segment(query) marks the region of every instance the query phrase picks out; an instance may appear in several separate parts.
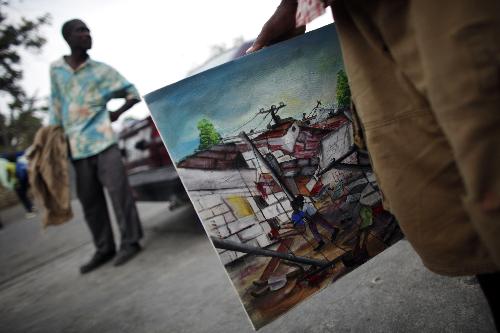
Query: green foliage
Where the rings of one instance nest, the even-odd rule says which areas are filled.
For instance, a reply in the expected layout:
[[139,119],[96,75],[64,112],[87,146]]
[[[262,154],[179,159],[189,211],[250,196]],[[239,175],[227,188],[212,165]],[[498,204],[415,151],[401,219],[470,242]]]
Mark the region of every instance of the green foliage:
[[46,40],[40,33],[40,28],[50,23],[50,15],[46,14],[32,20],[21,17],[18,21],[8,17],[9,0],[0,0],[0,96],[7,99],[1,103],[9,107],[10,119],[5,116],[5,112],[0,117],[0,149],[7,150],[25,149],[31,142],[34,133],[41,125],[41,121],[36,116],[36,111],[45,111],[47,106],[39,106],[39,99],[35,96],[27,96],[21,84],[23,76],[21,50],[40,51]]
[[40,118],[36,116],[35,111],[45,111],[46,107],[35,106],[36,100],[33,98],[28,100],[19,113],[17,117],[11,117],[10,122],[7,121],[7,117],[0,113],[0,152],[9,152],[23,150],[30,146],[38,129],[42,126],[42,122]]
[[351,93],[348,82],[347,76],[343,70],[338,70],[336,78],[337,83],[336,86],[336,95],[337,105],[338,109],[342,110],[349,109],[351,102]]
[[9,95],[13,99],[9,105],[11,108],[20,109],[23,103],[26,95],[20,84],[23,74],[21,66],[21,57],[19,51],[22,49],[32,51],[39,51],[46,41],[46,39],[40,35],[39,31],[42,26],[50,23],[50,16],[46,14],[33,20],[29,20],[23,17],[20,18],[19,22],[13,22],[9,20],[6,13],[6,9],[9,5],[9,1],[0,0],[0,93]]
[[198,131],[199,129],[200,143],[198,149],[203,150],[207,149],[212,146],[219,143],[221,141],[221,137],[219,133],[215,129],[214,125],[210,121],[206,119],[201,119],[197,124]]
[[23,150],[30,146],[33,141],[35,135],[37,131],[42,125],[40,118],[34,116],[32,112],[24,112],[19,115],[10,125],[11,132],[15,133],[14,137],[15,141],[16,150]]

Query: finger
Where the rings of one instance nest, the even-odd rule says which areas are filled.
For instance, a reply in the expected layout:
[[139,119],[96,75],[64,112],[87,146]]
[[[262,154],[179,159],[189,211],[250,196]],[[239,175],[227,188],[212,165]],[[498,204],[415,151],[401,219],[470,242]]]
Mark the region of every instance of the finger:
[[270,41],[269,32],[269,21],[271,21],[270,19],[263,27],[253,44],[246,52],[247,54],[253,52],[257,51],[268,45]]
[[285,35],[283,36],[278,40],[274,41],[275,42],[279,42],[290,39],[297,36],[304,34],[306,30],[306,28],[305,26],[301,26],[294,29]]
[[265,46],[260,43],[255,42],[246,50],[246,54],[248,54],[259,50],[263,48]]
[[300,26],[295,29],[294,32],[294,36],[297,36],[305,33],[306,29],[306,28],[305,24],[304,26]]

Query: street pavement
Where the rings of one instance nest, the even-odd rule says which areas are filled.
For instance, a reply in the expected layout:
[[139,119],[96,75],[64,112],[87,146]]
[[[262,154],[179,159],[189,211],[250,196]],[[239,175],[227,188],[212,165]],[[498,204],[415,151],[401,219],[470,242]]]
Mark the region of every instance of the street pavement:
[[[144,251],[124,266],[115,267],[110,264],[86,275],[80,275],[78,269],[93,253],[90,235],[86,228],[79,202],[73,201],[75,219],[64,225],[41,230],[40,215],[33,219],[26,219],[20,205],[1,211],[0,216],[5,226],[0,231],[0,333],[31,332],[49,333],[66,332],[232,332],[254,332],[235,293],[191,206],[186,206],[170,212],[166,203],[139,203],[138,208],[145,228]],[[436,275],[425,269],[407,241],[403,240],[259,331],[262,332],[495,332],[494,325],[485,300],[474,277],[449,278]]]

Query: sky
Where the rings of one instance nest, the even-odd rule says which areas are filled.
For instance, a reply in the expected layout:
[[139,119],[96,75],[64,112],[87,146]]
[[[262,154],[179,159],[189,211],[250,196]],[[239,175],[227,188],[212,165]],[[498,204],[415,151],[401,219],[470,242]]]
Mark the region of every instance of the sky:
[[281,101],[287,105],[278,114],[283,118],[291,116],[299,119],[304,112],[309,113],[319,100],[326,105],[333,105],[335,98],[336,75],[342,64],[340,49],[333,26],[329,26],[302,36],[246,56],[173,84],[147,95],[146,100],[150,107],[154,119],[172,157],[177,161],[193,152],[199,144],[198,121],[204,118],[212,122],[219,133],[224,137],[237,135],[242,131],[259,130],[264,128],[270,120],[264,121],[263,116],[253,117],[262,108],[267,109],[272,105],[278,105]]
[[[60,33],[60,28],[65,21],[74,18],[81,18],[90,27],[93,40],[93,47],[89,53],[92,58],[110,64],[136,86],[142,95],[185,78],[189,71],[202,64],[210,57],[212,46],[221,45],[232,46],[235,40],[241,36],[245,40],[255,39],[262,26],[272,14],[280,0],[255,0],[251,1],[217,0],[213,1],[199,0],[186,1],[158,0],[97,0],[75,1],[51,0],[11,0],[10,18],[22,17],[33,18],[48,12],[52,17],[52,25],[44,28],[42,32],[48,41],[40,54],[23,53],[24,87],[31,94],[36,92],[39,97],[47,97],[50,89],[48,74],[49,63],[70,52]],[[147,106],[141,102],[128,111],[119,121],[127,117],[145,118],[149,113]],[[331,14],[328,12],[307,27],[311,30],[332,22]],[[0,112],[5,112],[5,97],[0,95]],[[107,106],[111,109],[119,108],[121,102],[113,101]]]

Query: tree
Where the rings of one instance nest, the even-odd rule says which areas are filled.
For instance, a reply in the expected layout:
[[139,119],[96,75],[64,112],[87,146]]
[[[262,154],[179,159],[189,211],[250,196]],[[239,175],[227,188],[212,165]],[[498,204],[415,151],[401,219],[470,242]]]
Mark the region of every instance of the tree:
[[33,111],[29,111],[21,112],[9,125],[10,132],[11,136],[11,140],[10,145],[17,150],[23,150],[32,144],[34,138],[37,131],[42,125],[41,119],[35,116]]
[[34,133],[41,125],[41,121],[36,117],[35,112],[46,110],[47,106],[40,106],[38,96],[28,96],[21,84],[23,76],[21,51],[39,51],[46,42],[45,38],[40,34],[40,27],[50,23],[50,16],[46,14],[31,20],[22,17],[18,20],[13,21],[7,16],[8,0],[0,0],[0,96],[7,98],[5,104],[9,110],[10,120],[4,116],[0,117],[0,128],[2,132],[0,139],[0,149],[7,150],[25,149],[29,144]]
[[221,139],[221,135],[216,131],[214,126],[208,119],[202,119],[197,123],[197,127],[199,131],[200,143],[198,149],[203,150],[207,149],[216,144],[220,143]]
[[347,76],[343,70],[338,70],[336,78],[337,83],[336,86],[336,94],[337,106],[339,110],[344,110],[350,108],[351,100],[351,94],[348,82]]

